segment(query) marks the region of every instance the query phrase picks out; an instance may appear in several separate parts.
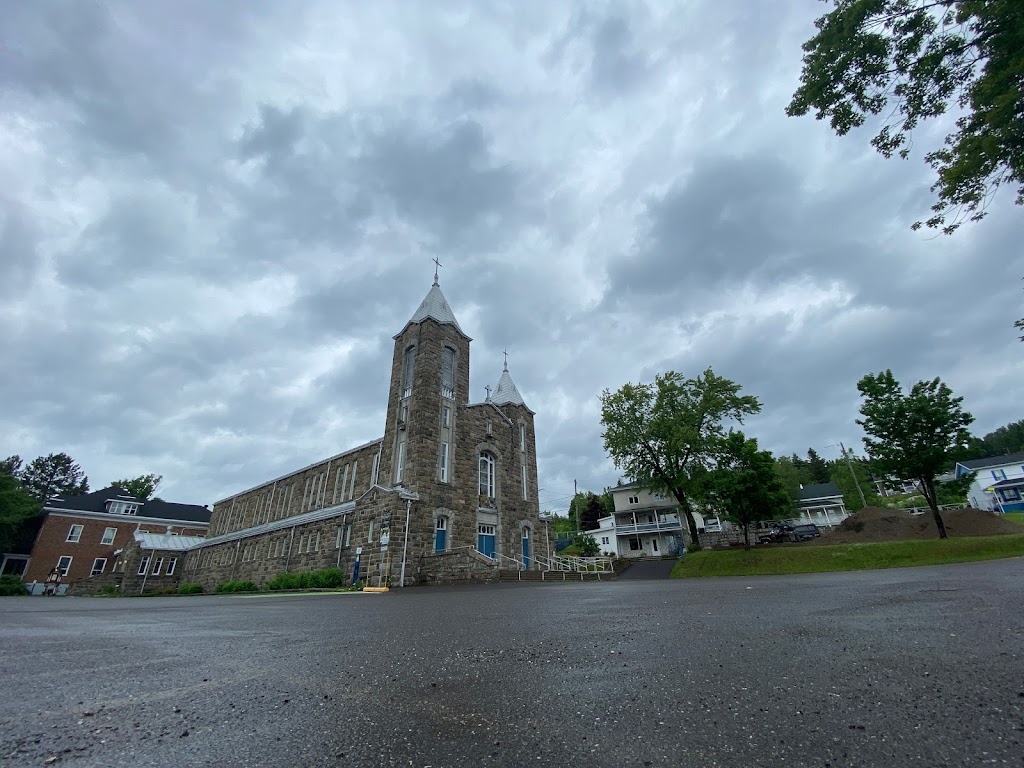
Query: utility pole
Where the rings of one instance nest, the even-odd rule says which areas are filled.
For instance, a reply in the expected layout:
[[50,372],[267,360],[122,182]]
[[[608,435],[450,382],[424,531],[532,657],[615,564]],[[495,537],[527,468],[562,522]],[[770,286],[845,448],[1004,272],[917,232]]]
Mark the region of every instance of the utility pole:
[[851,472],[852,477],[862,503],[862,507],[867,507],[866,499],[853,466],[852,462],[844,447],[843,443],[839,441],[839,446]]
[[571,504],[571,510],[574,506],[576,509],[576,523],[575,528],[578,532],[579,528],[579,515],[578,504],[576,504],[576,497],[578,493],[577,486],[577,482],[574,478],[574,491],[573,500]]

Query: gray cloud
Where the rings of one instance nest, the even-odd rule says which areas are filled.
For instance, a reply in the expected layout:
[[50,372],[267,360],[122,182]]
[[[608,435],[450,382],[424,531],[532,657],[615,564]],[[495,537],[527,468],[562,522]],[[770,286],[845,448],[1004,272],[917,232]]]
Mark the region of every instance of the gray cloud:
[[497,380],[506,347],[511,373],[536,415],[543,507],[565,507],[574,481],[596,491],[618,477],[600,446],[599,392],[673,368],[692,374],[710,366],[764,400],[764,412],[747,425],[765,446],[784,453],[858,444],[856,379],[889,366],[906,382],[940,375],[965,397],[981,433],[1021,417],[1012,406],[1024,397],[1020,348],[1011,325],[1021,313],[1020,209],[1000,197],[986,221],[945,239],[908,231],[929,207],[929,173],[920,161],[887,162],[870,152],[863,134],[836,140],[822,125],[783,116],[818,6],[808,2],[770,13],[718,4],[634,3],[627,7],[466,5],[456,27],[444,15],[392,6],[281,5],[270,3],[22,4],[8,8],[0,33],[1,175],[10,180],[0,210],[0,351],[13,374],[0,379],[0,450],[30,456],[67,449],[97,482],[132,473],[162,472],[168,498],[205,503],[380,435],[393,341],[430,286],[433,255],[441,257],[441,285],[473,344],[472,397]]

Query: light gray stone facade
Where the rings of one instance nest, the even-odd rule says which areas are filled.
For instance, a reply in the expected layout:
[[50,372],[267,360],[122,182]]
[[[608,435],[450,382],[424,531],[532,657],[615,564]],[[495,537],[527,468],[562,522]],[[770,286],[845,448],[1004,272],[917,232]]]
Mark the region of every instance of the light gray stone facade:
[[404,570],[405,584],[495,580],[497,567],[538,567],[537,556],[548,556],[539,514],[534,416],[517,391],[506,368],[499,378],[499,395],[474,404],[469,402],[470,338],[461,330],[436,281],[421,305],[395,338],[384,437],[217,502],[213,507],[209,539],[186,555],[180,582],[199,582],[209,590],[221,582],[238,579],[262,584],[279,573],[339,567],[352,579],[359,554],[359,580],[399,584]]

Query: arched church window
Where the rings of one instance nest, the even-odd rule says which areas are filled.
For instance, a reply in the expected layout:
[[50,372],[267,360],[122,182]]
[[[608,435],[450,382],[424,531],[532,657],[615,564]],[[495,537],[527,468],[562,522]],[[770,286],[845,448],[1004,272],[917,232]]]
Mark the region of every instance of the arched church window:
[[455,376],[454,372],[455,364],[455,352],[452,348],[445,346],[442,351],[442,366],[441,389],[442,396],[448,399],[454,399],[454,390]]
[[405,355],[403,385],[402,397],[405,398],[411,396],[412,391],[415,354],[415,346],[411,346],[406,349]]
[[481,452],[479,459],[479,495],[489,498],[495,498],[495,459],[493,455],[488,452]]

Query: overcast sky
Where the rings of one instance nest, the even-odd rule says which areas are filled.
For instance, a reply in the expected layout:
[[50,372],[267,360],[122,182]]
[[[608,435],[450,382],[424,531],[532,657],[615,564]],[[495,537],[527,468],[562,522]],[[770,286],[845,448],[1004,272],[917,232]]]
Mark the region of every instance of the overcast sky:
[[498,379],[507,347],[511,374],[536,417],[542,509],[564,509],[574,488],[600,490],[619,476],[601,447],[598,394],[673,368],[693,376],[709,366],[761,399],[765,409],[746,428],[770,450],[838,456],[837,441],[861,450],[856,380],[889,366],[904,383],[940,375],[965,401],[979,435],[1024,416],[1024,350],[1011,324],[1023,314],[1022,210],[1002,193],[985,221],[946,238],[908,228],[929,213],[931,175],[921,156],[940,142],[949,122],[920,129],[911,161],[884,160],[870,149],[868,129],[837,139],[825,123],[783,115],[799,77],[801,46],[826,6],[813,0],[768,5],[747,0],[655,3],[445,2],[82,2],[5,2],[0,30],[0,236],[0,457],[66,451],[81,463],[95,489],[118,477],[158,472],[166,500],[208,503],[382,435],[392,341],[430,287],[437,254],[443,291],[472,343],[472,400]]

